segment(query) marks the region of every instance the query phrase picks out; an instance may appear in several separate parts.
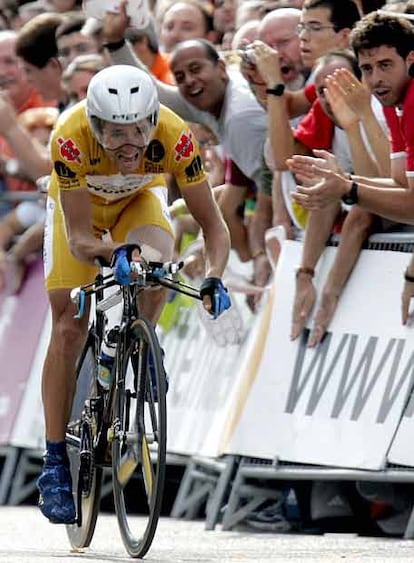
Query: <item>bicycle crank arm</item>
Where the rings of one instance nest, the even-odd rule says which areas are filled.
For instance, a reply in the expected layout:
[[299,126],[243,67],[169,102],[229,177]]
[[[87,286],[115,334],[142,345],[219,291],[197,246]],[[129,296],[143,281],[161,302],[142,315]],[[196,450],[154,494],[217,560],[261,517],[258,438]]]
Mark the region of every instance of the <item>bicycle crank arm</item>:
[[138,457],[134,449],[130,449],[122,456],[120,465],[118,469],[117,474],[118,481],[123,488],[125,486],[132,476],[135,470],[138,465],[139,461]]

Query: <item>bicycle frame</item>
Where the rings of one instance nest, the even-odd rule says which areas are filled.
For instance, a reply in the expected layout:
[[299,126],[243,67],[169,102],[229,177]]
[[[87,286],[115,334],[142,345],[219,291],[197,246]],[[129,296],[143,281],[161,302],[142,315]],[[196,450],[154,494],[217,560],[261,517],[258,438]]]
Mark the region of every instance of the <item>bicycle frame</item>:
[[[106,328],[106,319],[105,312],[118,304],[122,302],[122,312],[114,368],[115,376],[111,383],[108,397],[105,403],[103,421],[109,424],[113,405],[114,389],[116,388],[118,375],[121,371],[121,363],[125,350],[125,345],[129,327],[139,317],[138,302],[138,294],[149,287],[160,286],[177,291],[194,298],[202,300],[198,290],[176,278],[176,275],[183,266],[182,262],[177,263],[171,262],[164,263],[154,262],[142,261],[131,263],[131,268],[136,278],[130,285],[120,286],[114,279],[112,274],[105,275],[102,268],[92,283],[72,290],[71,299],[78,307],[77,317],[83,316],[86,307],[85,298],[95,296],[95,308],[94,329],[96,362],[99,362],[99,355]],[[103,291],[112,287],[118,287],[117,291],[106,298]],[[89,328],[88,338],[91,333]]]

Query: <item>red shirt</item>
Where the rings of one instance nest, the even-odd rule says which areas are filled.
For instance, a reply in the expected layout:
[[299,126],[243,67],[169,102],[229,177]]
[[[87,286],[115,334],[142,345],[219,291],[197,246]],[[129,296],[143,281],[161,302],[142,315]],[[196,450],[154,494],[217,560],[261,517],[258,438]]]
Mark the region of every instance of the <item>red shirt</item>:
[[326,150],[331,149],[334,132],[334,124],[324,111],[317,97],[315,85],[311,84],[305,88],[305,94],[312,106],[308,113],[304,116],[295,129],[294,134],[295,139],[311,150],[315,149]]
[[388,107],[383,107],[383,111],[390,132],[391,154],[391,159],[406,156],[406,171],[407,177],[414,177],[414,123],[413,119],[414,111],[414,79],[410,81],[401,109],[394,106]]

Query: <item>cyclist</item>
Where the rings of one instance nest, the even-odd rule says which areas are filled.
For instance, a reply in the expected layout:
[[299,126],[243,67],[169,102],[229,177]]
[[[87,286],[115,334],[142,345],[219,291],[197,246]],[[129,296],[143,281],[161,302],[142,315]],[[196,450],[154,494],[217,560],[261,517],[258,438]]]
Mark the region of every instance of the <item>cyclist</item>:
[[[153,81],[145,72],[132,66],[120,65],[103,69],[91,79],[86,98],[61,116],[51,140],[52,158],[54,166],[49,189],[44,249],[45,277],[52,313],[52,332],[43,371],[42,389],[46,430],[46,449],[43,469],[38,480],[39,506],[43,514],[53,523],[72,523],[76,518],[65,441],[65,431],[71,408],[75,385],[75,365],[86,337],[88,314],[79,319],[74,318],[74,306],[70,300],[70,289],[95,279],[97,263],[112,266],[116,278],[122,285],[130,282],[130,261],[139,257],[138,242],[142,249],[142,255],[151,260],[167,261],[172,257],[174,241],[167,205],[167,191],[164,174],[169,173],[174,176],[189,210],[200,225],[204,233],[206,254],[206,278],[201,287],[204,306],[210,313],[217,315],[230,305],[221,277],[228,258],[229,238],[227,229],[212,196],[195,138],[183,120],[160,104]],[[145,291],[145,300],[140,305],[142,311],[155,325],[164,302],[165,289]]]

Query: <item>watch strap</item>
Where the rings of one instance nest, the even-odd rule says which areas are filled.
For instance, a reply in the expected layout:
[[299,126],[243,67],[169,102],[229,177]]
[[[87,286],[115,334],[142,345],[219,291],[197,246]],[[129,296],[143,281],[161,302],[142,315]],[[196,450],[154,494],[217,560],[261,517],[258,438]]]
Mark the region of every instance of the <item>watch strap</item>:
[[278,97],[283,95],[285,90],[285,84],[283,83],[278,83],[273,86],[274,87],[268,88],[266,88],[266,93],[269,94],[273,95]]
[[342,197],[342,201],[346,204],[349,205],[353,205],[358,203],[358,185],[357,183],[353,181],[350,188],[349,192]]

